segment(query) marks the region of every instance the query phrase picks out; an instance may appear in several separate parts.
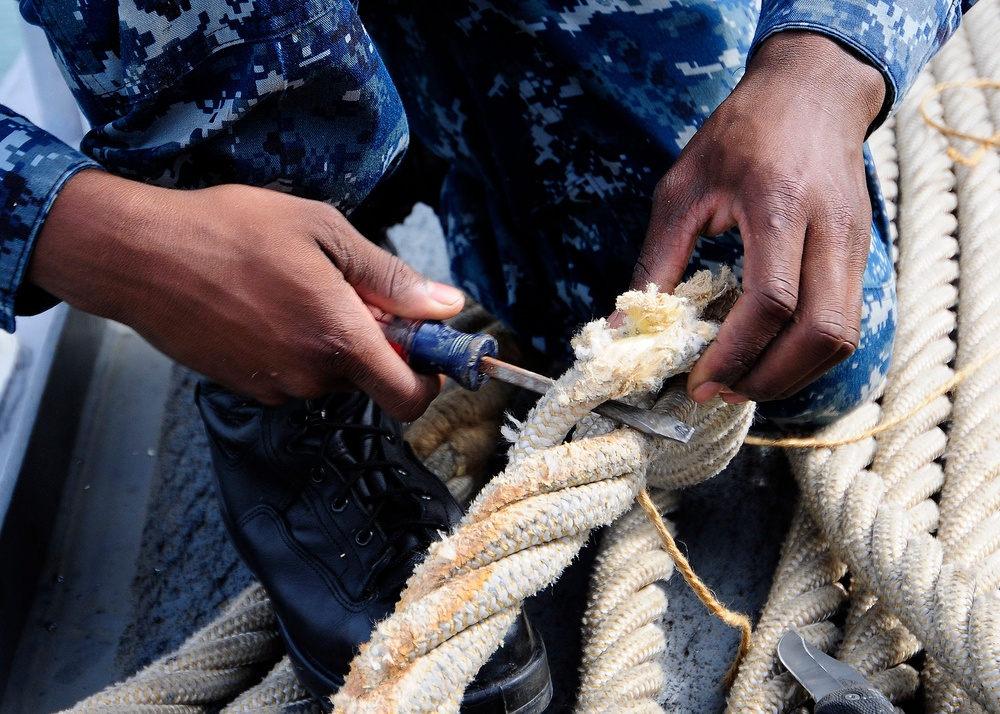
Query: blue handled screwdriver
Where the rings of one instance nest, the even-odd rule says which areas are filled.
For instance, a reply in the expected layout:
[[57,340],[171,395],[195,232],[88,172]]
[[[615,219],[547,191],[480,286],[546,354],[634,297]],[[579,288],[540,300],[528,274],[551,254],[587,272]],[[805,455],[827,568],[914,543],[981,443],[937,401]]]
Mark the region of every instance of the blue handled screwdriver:
[[[445,374],[467,389],[474,391],[482,387],[490,377],[539,393],[545,393],[553,384],[554,380],[497,359],[498,343],[492,335],[481,333],[462,333],[443,323],[434,321],[418,321],[393,317],[380,323],[387,339],[414,371],[426,374]],[[649,435],[668,438],[685,443],[689,441],[694,431],[692,427],[666,412],[641,408],[612,400],[598,405],[592,411],[630,426]]]

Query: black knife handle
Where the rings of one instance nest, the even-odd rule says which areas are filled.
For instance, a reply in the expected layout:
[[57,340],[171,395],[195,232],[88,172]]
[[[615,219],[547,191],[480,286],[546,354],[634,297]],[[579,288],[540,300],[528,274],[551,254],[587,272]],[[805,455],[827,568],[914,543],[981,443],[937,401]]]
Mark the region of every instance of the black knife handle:
[[814,714],[895,714],[895,709],[891,702],[879,691],[871,687],[855,686],[850,686],[829,694],[818,701],[814,710]]

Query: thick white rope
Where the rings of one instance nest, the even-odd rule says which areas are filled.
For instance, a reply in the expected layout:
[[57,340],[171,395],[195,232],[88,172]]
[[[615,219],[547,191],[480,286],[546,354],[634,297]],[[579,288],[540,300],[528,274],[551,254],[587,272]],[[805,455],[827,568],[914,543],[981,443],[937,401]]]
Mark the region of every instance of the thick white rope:
[[[522,601],[555,580],[576,554],[592,528],[612,522],[629,508],[643,483],[647,463],[665,444],[627,428],[562,444],[567,434],[591,409],[606,399],[655,394],[666,378],[687,369],[718,327],[697,319],[700,312],[728,286],[703,274],[670,296],[654,292],[627,293],[618,305],[627,315],[623,326],[613,331],[602,321],[587,326],[575,342],[579,360],[535,406],[512,446],[508,468],[477,497],[456,532],[433,546],[410,580],[394,615],[379,625],[371,640],[356,658],[346,683],[332,700],[338,712],[456,712],[465,687],[500,642]],[[730,423],[739,414],[748,429],[750,407],[731,408]],[[741,434],[730,451],[735,454]]]
[[[607,528],[591,579],[590,596],[584,620],[580,687],[575,711],[585,714],[628,710],[661,711],[666,689],[664,653],[669,632],[665,620],[668,604],[661,585],[674,571],[674,563],[655,524],[637,507]],[[744,419],[733,420],[732,408],[720,401],[698,406],[685,397],[683,379],[672,387],[676,396],[670,410],[709,437],[684,445],[672,444],[650,468],[646,480],[654,486],[650,505],[661,514],[674,504],[673,490],[699,483],[722,471],[741,443],[746,430]],[[718,604],[706,600],[706,607],[732,625],[738,626],[731,613],[721,612]],[[606,686],[608,682],[624,683],[640,679],[647,683],[644,687]],[[641,652],[641,656],[631,660],[620,656],[620,652]],[[630,634],[624,623],[636,623],[635,632]],[[682,569],[693,575],[686,563],[679,563]]]
[[[955,350],[948,336],[956,322],[951,310],[957,298],[951,282],[957,276],[954,207],[952,164],[945,155],[946,141],[920,118],[917,102],[934,84],[929,73],[922,75],[910,101],[904,104],[896,121],[900,169],[881,172],[890,204],[896,189],[891,179],[898,175],[900,200],[899,223],[899,331],[892,369],[882,401],[885,419],[908,413],[952,376],[947,364]],[[937,526],[936,509],[929,497],[939,489],[944,475],[935,460],[944,449],[944,434],[937,425],[949,415],[947,400],[942,397],[909,420],[880,435],[872,470],[881,475],[886,493],[882,502],[907,510],[914,533],[928,534]],[[743,675],[731,697],[730,711],[783,711],[799,697],[787,676],[776,676],[776,640],[794,624],[798,611],[784,591],[795,591],[780,569]],[[893,618],[869,591],[859,584],[854,592],[838,657],[870,675],[893,667],[914,654],[919,645],[915,638]],[[816,546],[818,534],[801,525],[801,536],[793,529],[783,557],[793,561]],[[885,692],[898,698],[911,694],[916,684],[914,672],[905,666],[890,679],[905,688]],[[872,146],[881,169],[893,165],[894,151],[876,136]],[[819,578],[809,596],[817,597],[832,586],[832,580]],[[810,570],[814,576],[829,572],[822,558],[816,558]],[[850,434],[857,420],[847,420],[832,429]],[[940,113],[940,104],[933,104],[931,110]],[[813,612],[824,618],[833,613]]]
[[[921,524],[904,506],[885,496],[890,485],[881,475],[866,469],[874,455],[873,443],[863,442],[829,450],[821,449],[797,456],[800,485],[823,531],[860,581],[879,592],[884,602],[922,642],[944,671],[989,711],[1000,711],[1000,676],[994,667],[1000,653],[995,640],[1000,618],[996,593],[976,589],[976,570],[962,563],[945,562],[941,543],[922,530]],[[987,243],[996,246],[997,206],[996,184],[1000,179],[996,164],[985,160],[972,170],[978,182],[968,184],[969,224],[962,220],[962,255],[979,255],[972,272],[984,269]],[[851,420],[860,426],[869,424],[878,417],[876,410],[860,410]],[[945,76],[958,73],[946,64],[954,60],[942,55],[933,67]],[[984,285],[984,295],[963,293],[963,310],[967,296],[972,303],[988,302],[990,288]],[[934,444],[926,444],[927,452],[934,453]],[[961,44],[957,44],[953,55],[961,54]],[[963,191],[959,188],[961,213]],[[922,509],[928,512],[934,507],[929,505]]]
[[[641,508],[637,506],[618,520],[604,532],[591,579],[589,600],[583,623],[583,651],[581,665],[581,684],[575,710],[580,714],[599,714],[619,710],[627,704],[641,705],[659,713],[658,699],[665,687],[662,658],[666,647],[666,639],[660,622],[667,609],[667,597],[661,583],[671,576],[674,562],[664,551],[658,534]],[[669,492],[660,491],[653,497],[659,511],[664,512],[676,506],[676,498]],[[645,681],[647,686],[630,688],[628,682]]]
[[[832,651],[842,635],[828,619],[841,608],[848,596],[839,582],[846,572],[846,567],[831,555],[829,546],[818,530],[809,512],[799,503],[773,580],[771,592],[753,637],[751,648],[728,698],[727,712],[784,712],[805,698],[805,693],[781,667],[776,654],[777,643],[788,629],[796,629],[825,651]],[[892,136],[893,124],[892,119],[872,137],[870,144],[877,163],[890,217],[895,216],[895,200],[897,196],[895,149]]]
[[[954,391],[955,412],[950,429],[946,467],[947,479],[941,495],[941,524],[937,535],[944,547],[944,568],[959,567],[974,577],[974,591],[980,603],[997,589],[997,541],[1000,537],[998,513],[1000,506],[1000,453],[996,436],[1000,423],[1000,360],[993,359]],[[1000,156],[995,148],[982,150],[975,166],[956,165],[959,221],[962,227],[961,268],[957,368],[987,357],[1000,347],[998,336],[1000,295],[996,282],[1000,276],[1000,244],[1000,204]],[[1000,4],[990,2],[975,14],[978,21],[967,23],[933,65],[941,80],[950,82],[970,80],[983,73],[975,65],[970,41],[985,42],[984,31],[1000,27]],[[982,92],[947,90],[941,96],[947,125],[959,131],[993,134],[998,124],[992,120],[988,102]],[[951,712],[979,710],[962,687],[947,671],[947,664],[935,658],[928,664],[927,699],[934,711]],[[971,651],[970,656],[977,659],[1000,651],[997,646]],[[966,612],[958,611],[954,617],[964,624],[967,620]],[[986,70],[998,70],[995,56]]]
[[211,623],[187,639],[176,652],[157,661],[122,683],[114,685],[76,705],[65,714],[202,714],[222,702],[227,701],[258,682],[260,667],[277,661],[282,649],[273,612],[266,595],[260,585],[253,585],[239,596]]
[[[924,72],[897,118],[899,177],[898,303],[900,319],[893,364],[882,400],[883,420],[890,420],[912,412],[915,406],[940,389],[952,375],[948,363],[955,351],[949,335],[954,328],[956,294],[951,282],[957,275],[955,231],[953,181],[943,139],[920,116],[917,100],[934,84],[931,75]],[[945,435],[939,426],[949,415],[947,398],[941,397],[902,423],[880,434],[872,471],[881,475],[887,491],[882,502],[906,510],[915,533],[930,534],[937,528],[937,510],[931,496],[939,490],[944,476],[937,460],[944,451]],[[917,686],[917,673],[904,663],[922,648],[918,640],[893,616],[871,589],[858,582],[855,588],[837,657],[869,676],[895,668],[898,676],[890,680],[906,688],[884,692],[895,700],[911,698]],[[941,107],[930,105],[929,110],[938,114]]]
[[780,667],[776,652],[778,641],[789,629],[796,628],[822,649],[829,651],[840,638],[840,633],[828,620],[842,605],[848,596],[838,581],[844,575],[845,567],[830,554],[828,544],[819,532],[807,510],[800,505],[797,509],[788,535],[785,542],[768,601],[754,632],[750,651],[741,668],[728,700],[727,712],[734,714],[770,714],[787,711],[805,698],[804,693]]
[[[247,673],[233,663],[247,654],[238,647],[214,645],[209,660],[202,642],[213,642],[221,631],[231,639],[244,640],[263,634],[272,644],[277,638],[270,607],[259,588],[255,588],[245,597],[254,598],[255,612],[266,619],[263,623],[251,622],[242,614],[240,602],[221,616],[217,624],[198,633],[171,660],[171,669],[178,669],[184,674],[181,678],[157,665],[151,666],[132,679],[82,703],[76,711],[115,711],[116,702],[129,702],[146,697],[145,689],[157,689],[148,699],[161,711],[173,711],[171,702],[191,700],[193,705],[175,711],[202,712],[230,698],[246,685]],[[625,478],[627,499],[622,498],[603,519],[606,523],[629,504],[640,484],[635,472],[637,468],[644,468],[648,454],[656,451],[662,440],[651,441],[628,430],[621,430],[567,446],[596,453],[592,465],[599,479],[605,476],[603,465],[608,464]],[[716,327],[693,319],[697,309],[685,309],[678,312],[673,337],[690,341],[678,352],[668,341],[649,340],[646,333],[634,335],[630,348],[638,346],[646,358],[639,361],[650,391],[663,379],[651,371],[651,354],[662,362],[679,361],[682,369],[688,366]],[[734,407],[720,403],[702,412],[702,419],[696,420],[710,450],[719,452],[719,438],[728,437],[729,459],[735,453],[749,425],[751,409],[745,405]],[[229,706],[227,713],[280,707],[284,704],[302,701],[303,689],[289,681],[287,664],[280,663],[261,685],[246,692]],[[441,672],[450,669],[456,650],[484,661],[494,645],[487,647],[470,637],[470,631],[463,631],[448,640],[413,668],[422,689],[426,683],[419,672]],[[564,486],[580,486],[573,497],[542,504],[543,517],[546,509],[560,513],[592,513],[600,510],[595,504],[607,505],[603,494],[596,499],[584,483],[576,483],[575,475],[564,471],[554,481],[566,476]],[[569,523],[566,533],[553,535],[550,531],[541,536],[553,539],[543,558],[520,558],[522,566],[533,572],[544,572],[543,563],[551,553],[563,552],[562,561],[566,563],[582,542],[578,529],[585,538],[586,530],[577,523]],[[716,455],[711,459],[702,458],[696,445],[676,445],[674,456],[678,464],[688,464],[677,472],[680,481],[689,481],[709,463],[720,469],[728,459]],[[690,302],[702,306],[711,300],[722,287],[705,278],[687,288],[687,298],[670,298],[650,293],[638,301]],[[511,623],[516,609],[507,606],[494,608],[493,614],[480,614],[479,630],[497,643]],[[550,453],[528,454],[523,444],[538,440],[530,436],[519,448],[527,469],[538,471],[541,464],[558,466],[558,457]],[[523,504],[513,503],[501,514],[513,525],[525,519],[525,514],[517,512]],[[510,483],[515,499],[533,492],[535,488]],[[608,344],[598,344],[604,336],[598,332],[591,336],[591,348],[607,350]],[[460,686],[450,697],[450,706],[455,709],[462,695]],[[622,381],[632,390],[637,384],[635,375],[623,375]],[[482,509],[487,514],[499,508],[485,497]],[[611,423],[596,423],[590,428],[593,433],[611,428]],[[454,537],[444,547],[453,548],[462,539]],[[615,369],[621,366],[619,357],[610,357]],[[586,367],[600,368],[599,360],[592,360]],[[518,561],[521,554],[515,552],[507,564]],[[554,578],[557,573],[554,569],[541,583]],[[645,318],[639,309],[635,314],[640,321]],[[624,389],[607,396],[623,396]],[[487,552],[486,561],[499,554]],[[413,710],[409,704],[400,704],[404,710]],[[431,704],[426,708],[437,710],[439,704]],[[501,550],[511,545],[501,540]],[[461,577],[452,581],[463,586]],[[610,443],[612,448],[604,449],[604,442]],[[566,395],[555,395],[555,399],[564,399]],[[623,688],[622,696],[631,696]],[[743,424],[742,431],[733,424]],[[433,697],[444,690],[434,690]],[[476,666],[468,670],[474,675]],[[239,679],[242,685],[231,684]]]
[[[949,309],[955,295],[943,306],[931,311],[920,300],[932,286],[948,282],[940,271],[927,275],[915,270],[913,264],[929,251],[926,244],[935,235],[913,227],[910,219],[918,211],[908,211],[902,226],[892,224],[896,246],[898,313],[907,313],[899,318],[894,359],[882,398],[883,420],[908,413],[899,396],[911,390],[923,400],[929,389],[939,385],[925,379],[914,385],[905,375],[905,366],[913,361],[927,360],[928,332],[921,321],[929,311],[932,316],[943,310],[954,324]],[[881,606],[876,595],[860,583],[854,583],[841,640],[834,651],[839,659],[853,666],[874,682],[882,684],[884,693],[894,702],[911,698],[917,687],[919,677],[913,668],[903,663],[921,649],[918,641]],[[911,200],[912,174],[900,177],[894,130],[899,126],[904,137],[918,119],[911,104],[873,137],[870,143],[886,200],[887,212],[892,216],[900,199],[900,181],[906,183],[906,201]],[[923,509],[932,502],[922,493],[911,502],[902,495],[922,480],[909,478],[909,472],[891,460],[892,449],[880,448],[876,455],[875,470],[883,474],[887,484],[904,502],[904,507],[914,506]],[[936,192],[924,196],[919,211],[922,220],[949,210],[946,193]],[[880,435],[879,440],[895,440],[901,450],[916,444],[924,432],[910,435],[904,423]],[[928,533],[936,524],[936,511],[922,529]],[[887,465],[885,470],[879,468],[879,458]]]
[[245,691],[222,710],[219,714],[284,714],[288,712],[290,704],[299,704],[294,708],[295,714],[323,714],[323,709],[298,680],[287,655],[277,663],[257,685]]

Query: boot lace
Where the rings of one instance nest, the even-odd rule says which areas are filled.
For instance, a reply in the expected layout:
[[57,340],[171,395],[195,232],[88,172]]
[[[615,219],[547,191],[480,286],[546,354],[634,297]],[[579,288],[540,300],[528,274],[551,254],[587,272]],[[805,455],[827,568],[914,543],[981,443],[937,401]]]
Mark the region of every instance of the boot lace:
[[[413,549],[395,548],[405,535],[414,533],[424,548],[432,541],[436,532],[448,530],[449,524],[443,520],[421,517],[388,518],[380,523],[380,518],[388,504],[408,503],[403,510],[411,514],[421,514],[423,510],[416,500],[430,501],[435,497],[419,487],[405,484],[409,473],[405,464],[396,459],[386,457],[345,461],[334,460],[329,453],[331,440],[339,433],[350,432],[361,438],[381,439],[394,446],[398,437],[393,430],[380,424],[349,421],[338,417],[338,409],[330,409],[330,402],[336,400],[336,395],[320,401],[308,400],[303,408],[290,416],[292,426],[301,430],[289,447],[300,452],[312,451],[320,457],[309,474],[314,483],[322,483],[331,473],[341,473],[343,484],[329,508],[336,513],[345,509],[352,492],[365,509],[366,517],[361,526],[355,530],[354,539],[359,546],[365,547],[373,540],[375,527],[380,525],[386,539],[374,562],[382,562],[389,550],[396,550],[395,556],[389,559],[378,570],[383,571],[413,556]],[[358,487],[370,473],[382,473],[388,488],[368,488],[366,493]],[[313,434],[320,436],[319,447],[296,448],[297,444]],[[372,572],[364,587],[366,596],[372,594],[379,572]],[[385,455],[386,448],[380,446],[372,452]],[[415,459],[407,444],[404,450]]]

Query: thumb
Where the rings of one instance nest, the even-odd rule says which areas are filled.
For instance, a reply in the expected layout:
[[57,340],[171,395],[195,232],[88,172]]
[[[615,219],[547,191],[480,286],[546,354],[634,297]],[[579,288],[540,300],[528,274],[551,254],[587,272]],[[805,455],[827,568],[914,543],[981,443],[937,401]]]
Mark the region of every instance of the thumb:
[[464,306],[464,296],[461,291],[448,285],[431,280],[405,263],[399,258],[376,246],[349,227],[354,236],[347,237],[348,249],[335,257],[335,261],[347,280],[365,303],[397,316],[413,319],[445,319],[456,315]]

